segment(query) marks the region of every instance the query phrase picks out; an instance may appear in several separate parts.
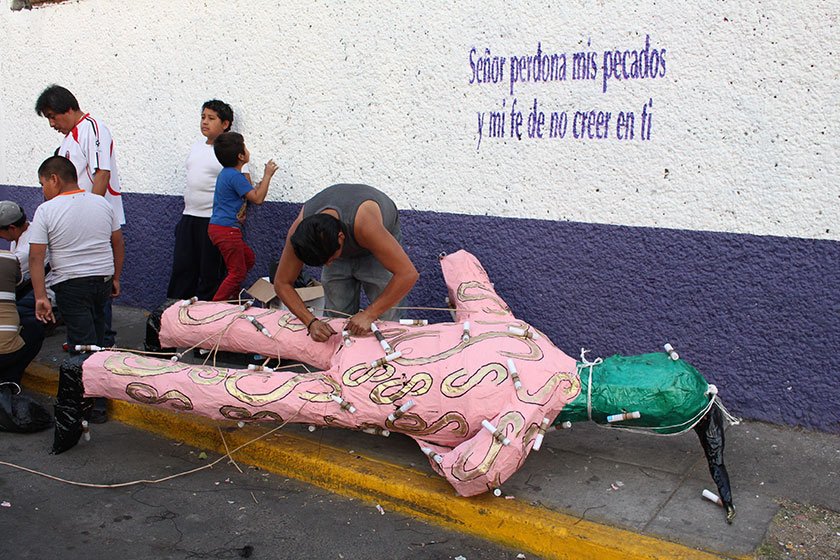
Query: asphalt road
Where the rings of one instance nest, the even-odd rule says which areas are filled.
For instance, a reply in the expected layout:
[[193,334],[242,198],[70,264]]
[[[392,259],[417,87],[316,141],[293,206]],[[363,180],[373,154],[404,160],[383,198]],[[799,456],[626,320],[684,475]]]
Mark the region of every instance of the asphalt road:
[[[282,559],[445,559],[461,556],[468,560],[517,558],[520,553],[384,510],[382,514],[375,505],[343,497],[245,465],[239,465],[241,472],[226,460],[208,469],[160,483],[144,483],[121,488],[83,488],[0,465],[0,559],[21,559],[229,559],[245,558]],[[69,480],[109,484],[144,479],[157,479],[205,465],[219,457],[215,453],[203,458],[202,451],[148,434],[115,422],[93,427],[92,439],[61,455],[48,455],[53,431],[27,435],[0,433],[0,460],[48,473]]]

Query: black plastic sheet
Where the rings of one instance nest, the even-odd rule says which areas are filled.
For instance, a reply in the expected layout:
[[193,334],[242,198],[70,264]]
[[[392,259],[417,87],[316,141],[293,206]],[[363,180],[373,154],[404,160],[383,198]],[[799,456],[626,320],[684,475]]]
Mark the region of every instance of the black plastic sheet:
[[179,300],[169,299],[149,314],[146,323],[146,332],[144,342],[144,350],[151,352],[176,352],[175,348],[162,348],[159,335],[161,326],[161,317],[164,311],[170,307],[174,303]]
[[718,406],[713,406],[709,411],[694,428],[699,438],[707,459],[710,473],[717,486],[722,503],[726,513],[726,521],[731,524],[735,516],[735,510],[733,504],[729,478],[723,457],[725,443],[723,414]]
[[15,383],[8,382],[0,384],[0,431],[19,433],[31,433],[45,430],[52,426],[52,418],[46,408],[27,395],[21,393],[20,387]]
[[82,435],[82,421],[89,412],[93,405],[93,399],[87,399],[83,398],[84,390],[82,380],[82,364],[87,355],[77,355],[66,359],[62,364],[59,370],[59,382],[57,400],[55,407],[55,432],[52,453],[59,454],[72,448],[77,444]]

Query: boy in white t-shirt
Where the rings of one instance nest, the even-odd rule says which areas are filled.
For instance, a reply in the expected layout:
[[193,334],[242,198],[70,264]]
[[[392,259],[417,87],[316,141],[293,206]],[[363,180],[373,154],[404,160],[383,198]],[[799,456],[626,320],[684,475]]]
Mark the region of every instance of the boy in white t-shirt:
[[[37,208],[31,224],[29,266],[35,300],[35,317],[44,323],[54,321],[52,306],[46,294],[44,267],[44,258],[49,248],[52,279],[52,288],[66,326],[68,344],[74,354],[76,345],[90,345],[105,346],[106,325],[105,304],[120,293],[120,279],[124,258],[124,243],[119,221],[111,205],[102,197],[78,188],[74,165],[62,156],[52,156],[41,164],[38,173],[46,201]],[[97,399],[91,421],[105,421],[104,399]],[[75,403],[62,402],[62,395],[67,395],[62,386],[66,381],[62,376],[59,383],[59,401],[56,409],[74,407]],[[73,379],[72,383],[79,386],[81,379]]]
[[109,298],[118,296],[121,290],[119,282],[124,259],[124,244],[119,222],[111,206],[103,198],[78,188],[74,167],[70,161],[60,156],[52,156],[43,162],[38,172],[46,201],[37,208],[31,225],[29,267],[36,304],[36,317],[44,323],[54,320],[51,304],[46,293],[44,262],[47,249],[50,253],[52,287],[66,324],[69,345],[104,345],[104,305]]
[[186,299],[196,296],[201,300],[210,301],[227,273],[219,250],[209,240],[207,232],[212,211],[214,194],[217,176],[223,168],[214,154],[214,142],[219,135],[230,130],[234,117],[233,109],[225,102],[213,98],[202,105],[200,126],[203,139],[194,142],[186,161],[186,187],[184,193],[184,211],[176,227],[172,269],[166,297],[176,299]]

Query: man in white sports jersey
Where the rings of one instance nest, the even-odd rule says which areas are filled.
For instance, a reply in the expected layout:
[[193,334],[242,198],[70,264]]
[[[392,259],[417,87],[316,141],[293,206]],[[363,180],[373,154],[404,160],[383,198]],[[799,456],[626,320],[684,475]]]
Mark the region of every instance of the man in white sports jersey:
[[[36,104],[36,113],[48,119],[51,127],[65,136],[55,155],[63,156],[72,162],[76,170],[79,188],[91,193],[103,196],[111,205],[118,221],[121,226],[125,224],[125,220],[116,159],[114,143],[109,129],[88,113],[81,110],[78,101],[72,93],[64,87],[53,84],[45,89],[38,98]],[[106,306],[106,327],[105,346],[115,346],[116,333],[112,328],[112,312],[110,298]]]
[[125,218],[121,196],[114,143],[109,129],[95,118],[80,109],[78,101],[70,91],[61,86],[51,85],[41,93],[36,103],[36,113],[48,119],[50,126],[65,136],[55,155],[60,155],[70,160],[76,168],[79,188],[105,197],[112,206],[121,226],[125,224]]

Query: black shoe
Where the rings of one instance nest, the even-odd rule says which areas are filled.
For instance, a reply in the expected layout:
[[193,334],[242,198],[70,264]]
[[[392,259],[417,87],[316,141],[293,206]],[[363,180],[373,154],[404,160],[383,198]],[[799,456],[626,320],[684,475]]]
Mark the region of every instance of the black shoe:
[[89,422],[95,424],[103,424],[107,422],[107,413],[105,410],[93,409],[90,414]]

